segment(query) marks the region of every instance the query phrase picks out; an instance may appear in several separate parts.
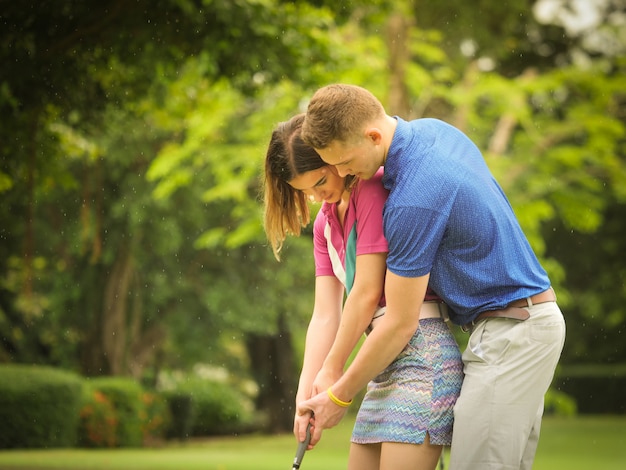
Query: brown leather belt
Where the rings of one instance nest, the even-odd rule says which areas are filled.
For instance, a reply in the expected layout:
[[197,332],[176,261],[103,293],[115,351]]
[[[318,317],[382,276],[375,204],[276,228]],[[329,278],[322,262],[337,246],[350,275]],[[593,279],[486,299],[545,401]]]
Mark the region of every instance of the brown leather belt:
[[530,317],[530,313],[526,308],[543,303],[556,301],[556,296],[551,286],[549,289],[533,296],[515,301],[511,302],[505,309],[485,311],[481,313],[471,322],[461,327],[463,331],[470,331],[476,324],[482,320],[490,318],[506,318],[521,321],[525,321]]

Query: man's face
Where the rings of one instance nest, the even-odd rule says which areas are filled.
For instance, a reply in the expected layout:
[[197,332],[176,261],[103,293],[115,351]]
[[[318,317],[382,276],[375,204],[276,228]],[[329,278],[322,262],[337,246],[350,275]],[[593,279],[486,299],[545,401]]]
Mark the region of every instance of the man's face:
[[384,155],[384,151],[379,139],[372,138],[368,135],[356,143],[347,143],[336,141],[332,141],[326,149],[315,149],[323,160],[336,168],[340,176],[354,175],[362,179],[368,179],[372,177],[383,163]]

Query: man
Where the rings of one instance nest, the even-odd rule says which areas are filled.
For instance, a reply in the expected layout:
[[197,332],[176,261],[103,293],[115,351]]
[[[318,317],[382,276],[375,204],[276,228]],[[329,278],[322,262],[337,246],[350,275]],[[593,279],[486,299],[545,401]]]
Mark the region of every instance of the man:
[[390,192],[384,211],[384,229],[389,245],[385,291],[388,311],[379,326],[369,335],[352,364],[326,394],[320,394],[297,407],[300,413],[314,412],[313,446],[320,439],[322,430],[336,425],[346,411],[333,398],[346,404],[401,351],[418,326],[418,315],[428,282],[449,306],[450,320],[472,333],[463,356],[465,377],[460,396],[456,404],[450,469],[531,469],[535,454],[543,411],[543,398],[552,380],[565,338],[565,324],[547,274],[539,263],[519,225],[506,196],[491,174],[478,148],[459,130],[437,119],[420,119],[409,122],[387,115],[381,103],[369,91],[356,86],[336,84],[319,89],[310,101],[301,137],[343,176],[349,173],[368,180],[382,164],[385,168],[383,183]]

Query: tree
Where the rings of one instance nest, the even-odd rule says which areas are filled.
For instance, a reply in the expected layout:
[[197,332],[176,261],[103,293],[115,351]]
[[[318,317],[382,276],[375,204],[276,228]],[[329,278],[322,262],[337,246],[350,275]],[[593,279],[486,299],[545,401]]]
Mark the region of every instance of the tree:
[[[624,15],[624,2],[597,3],[596,24],[577,31],[568,23],[563,1],[552,17],[540,16],[540,22],[524,13],[517,27],[499,28],[515,21],[516,6],[507,13],[493,5],[501,14],[475,16],[495,2],[482,2],[444,11],[418,9],[418,25],[451,24],[444,47],[450,55],[454,45],[474,45],[466,50],[467,66],[458,66],[461,47],[446,69],[430,60],[431,74],[412,74],[409,86],[416,76],[426,78],[411,90],[412,109],[420,109],[422,114],[441,117],[466,130],[484,151],[490,166],[504,187],[532,244],[542,258],[557,288],[568,324],[568,335],[562,361],[565,365],[586,362],[625,362],[626,355],[619,345],[626,317],[621,307],[623,300],[623,257],[617,253],[621,245],[617,227],[623,227],[622,213],[626,197],[624,191],[626,160],[623,144],[626,128],[624,111],[623,58],[626,45],[616,29],[619,17]],[[433,55],[416,46],[412,64],[427,64]],[[431,80],[438,71],[445,72],[450,89],[446,90]],[[610,276],[597,273],[596,266],[610,266]],[[535,9],[547,2],[537,1]],[[600,338],[604,347],[597,347]]]
[[[274,285],[271,254],[255,259],[262,277],[234,261],[250,255],[252,246],[258,251],[261,232],[257,199],[259,161],[253,159],[262,132],[264,138],[268,122],[240,125],[257,109],[253,98],[287,77],[305,84],[317,81],[311,62],[332,63],[337,52],[322,32],[334,24],[330,7],[347,12],[345,5],[313,6],[306,2],[212,2],[171,0],[127,2],[112,0],[95,4],[65,0],[2,4],[3,30],[0,49],[5,66],[0,72],[0,109],[3,117],[0,189],[3,193],[2,255],[0,263],[0,298],[1,360],[39,362],[75,367],[80,354],[80,370],[87,375],[116,374],[144,376],[147,367],[186,366],[194,360],[227,358],[223,338],[236,330],[252,305],[261,301],[262,312],[245,330],[259,337],[266,335],[276,343],[298,316],[304,297],[290,309],[275,309],[278,292],[294,292],[289,278],[269,296],[252,295]],[[176,99],[179,106],[191,105],[196,115],[176,111]],[[274,398],[285,402],[288,386]],[[193,93],[197,95],[205,110],[195,107]],[[170,118],[157,110],[175,111]],[[264,104],[272,109],[273,103],[268,95]],[[211,99],[225,106],[211,108]],[[238,286],[225,282],[226,273]],[[217,153],[203,152],[211,144]],[[293,371],[283,381],[293,383]],[[203,122],[183,121],[189,116]]]

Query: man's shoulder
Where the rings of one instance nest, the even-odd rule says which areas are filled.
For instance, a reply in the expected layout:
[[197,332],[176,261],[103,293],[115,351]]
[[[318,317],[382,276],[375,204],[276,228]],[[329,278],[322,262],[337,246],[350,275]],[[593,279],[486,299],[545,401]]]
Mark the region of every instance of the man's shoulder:
[[408,121],[404,121],[410,128],[415,129],[440,129],[453,127],[452,125],[440,119],[432,117],[424,117],[422,118],[418,118]]

